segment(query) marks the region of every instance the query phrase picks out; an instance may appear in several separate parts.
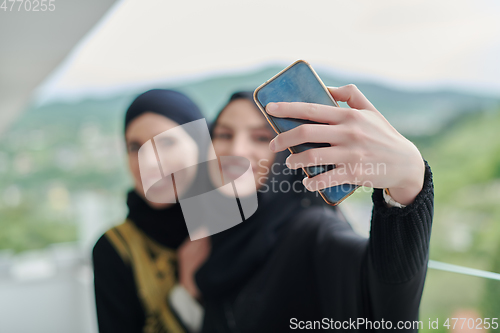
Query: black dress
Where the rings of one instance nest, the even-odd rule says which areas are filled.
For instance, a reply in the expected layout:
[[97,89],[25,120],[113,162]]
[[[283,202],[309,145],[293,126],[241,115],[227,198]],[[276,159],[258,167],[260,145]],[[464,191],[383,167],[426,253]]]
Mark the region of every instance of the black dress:
[[128,333],[151,332],[186,332],[186,328],[168,301],[168,295],[178,281],[177,262],[176,252],[181,243],[185,240],[188,234],[180,206],[176,205],[162,209],[153,209],[134,191],[129,191],[127,201],[129,213],[124,223],[109,230],[98,240],[93,249],[94,283],[98,324],[100,333],[113,332]]
[[103,333],[110,332],[136,333],[142,332],[145,322],[145,316],[143,308],[138,297],[136,284],[131,267],[125,264],[116,250],[107,238],[103,235],[98,241],[94,247],[93,252],[93,261],[94,269],[96,304],[98,318],[99,332]]
[[[372,216],[370,235],[369,239],[358,236],[338,212],[324,207],[311,207],[286,223],[280,232],[279,238],[271,253],[261,266],[249,277],[241,288],[225,297],[211,297],[205,300],[205,316],[203,332],[285,332],[305,328],[316,330],[340,329],[350,331],[373,331],[391,326],[397,331],[415,332],[423,326],[413,323],[418,320],[419,306],[426,276],[433,211],[433,190],[432,175],[429,165],[425,162],[426,171],[423,189],[412,203],[405,208],[387,207],[380,189],[375,189],[372,196],[374,206]],[[398,329],[400,325],[405,325],[411,329]]]

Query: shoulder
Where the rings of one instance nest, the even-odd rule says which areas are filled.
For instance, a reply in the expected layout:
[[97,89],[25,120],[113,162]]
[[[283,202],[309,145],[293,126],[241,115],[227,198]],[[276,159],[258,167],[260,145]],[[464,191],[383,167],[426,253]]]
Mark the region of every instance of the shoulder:
[[121,260],[119,255],[114,247],[111,243],[106,234],[103,234],[98,240],[94,246],[92,252],[92,259],[95,267],[104,267],[112,262],[115,262]]
[[102,253],[109,253],[110,251],[117,254],[125,263],[129,263],[132,257],[130,249],[132,247],[137,247],[138,244],[143,244],[144,235],[140,232],[138,230],[133,222],[129,220],[125,220],[124,222],[111,228],[104,233],[96,243],[93,250],[93,257]]
[[92,252],[92,256],[94,267],[99,266],[106,266],[111,265],[113,266],[117,264],[121,266],[129,261],[128,246],[119,231],[126,222],[114,227],[113,227],[108,230],[98,239],[93,248]]
[[96,294],[108,293],[111,290],[134,290],[135,285],[132,267],[128,262],[124,260],[108,238],[105,232],[98,240],[94,246],[92,253],[92,258],[94,277],[94,282],[96,290]]
[[101,235],[95,244],[92,250],[92,257],[95,261],[96,258],[100,258],[102,256],[113,252],[116,253],[116,252],[106,235],[106,233],[102,234],[104,235]]

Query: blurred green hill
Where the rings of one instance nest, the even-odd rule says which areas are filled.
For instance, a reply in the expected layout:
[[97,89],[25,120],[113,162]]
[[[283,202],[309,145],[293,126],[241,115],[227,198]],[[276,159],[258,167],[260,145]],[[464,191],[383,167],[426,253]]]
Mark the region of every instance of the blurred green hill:
[[[5,134],[0,142],[0,249],[11,249],[16,252],[43,248],[53,243],[89,240],[96,236],[90,232],[121,222],[126,213],[125,194],[132,184],[127,169],[123,133],[123,118],[126,108],[140,91],[125,92],[105,98],[53,102],[39,106],[32,105]],[[431,244],[431,259],[492,271],[498,270],[500,242],[500,99],[450,91],[406,91],[372,83],[354,82],[394,126],[416,144],[432,167],[435,186],[435,214]],[[431,270],[428,276],[422,304],[421,318],[435,317],[446,318],[462,308],[476,309],[488,317],[499,308],[500,283]],[[281,69],[272,67],[256,72],[222,76],[186,83],[158,87],[177,89],[191,96],[201,107],[210,121],[233,92],[239,90],[252,90]],[[335,86],[353,83],[349,79],[331,72],[318,72],[325,84]],[[366,195],[365,205],[372,204]]]
[[[105,98],[61,101],[28,108],[5,134],[0,144],[0,249],[12,248],[16,251],[43,247],[50,243],[76,240],[78,236],[82,212],[103,210],[96,206],[82,207],[79,199],[83,193],[92,193],[118,203],[108,215],[111,220],[123,217],[125,192],[131,184],[126,165],[123,141],[123,116],[127,106],[140,91],[136,90],[110,96]],[[499,111],[500,99],[450,91],[407,91],[372,83],[354,82],[399,131],[413,140],[429,161],[435,173],[437,206],[470,214],[489,240],[476,248],[486,254],[491,250],[490,244],[499,232],[492,232],[492,220],[498,220],[498,212],[492,196],[485,194],[496,191],[496,180],[499,176]],[[210,121],[233,91],[252,90],[282,69],[271,67],[258,71],[215,77],[173,85],[167,84],[158,87],[177,89],[189,95],[199,104]],[[352,83],[350,79],[331,71],[318,71],[326,85],[337,86]],[[433,247],[435,256],[451,255],[455,252],[445,245]],[[437,211],[438,225],[453,225],[455,219]],[[460,223],[466,223],[465,216],[458,213]],[[464,241],[457,240],[458,248]],[[438,237],[438,229],[433,237]]]
[[[412,139],[432,167],[435,187],[435,211],[433,229],[431,240],[431,259],[478,269],[500,273],[500,159],[500,109],[461,115],[449,123],[439,134]],[[452,317],[461,310],[472,309],[484,318],[498,318],[500,314],[500,281],[478,278],[431,270],[427,278],[421,310],[421,318],[440,318],[440,323]]]

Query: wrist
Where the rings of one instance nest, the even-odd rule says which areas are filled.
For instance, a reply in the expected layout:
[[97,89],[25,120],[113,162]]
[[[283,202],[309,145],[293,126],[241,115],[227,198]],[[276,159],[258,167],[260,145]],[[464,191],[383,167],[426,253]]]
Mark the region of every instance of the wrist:
[[400,186],[390,187],[388,189],[392,198],[397,202],[403,205],[408,205],[412,203],[423,188],[424,179],[425,175],[425,165],[423,159],[420,157],[418,161],[412,165],[412,169],[407,172],[408,177],[402,181]]
[[180,277],[179,282],[179,283],[193,298],[198,299],[199,297],[199,292],[197,287],[194,281],[194,279],[188,279]]
[[407,205],[403,205],[393,199],[388,188],[384,188],[383,191],[383,196],[386,206],[390,208],[391,207],[405,208],[406,206]]

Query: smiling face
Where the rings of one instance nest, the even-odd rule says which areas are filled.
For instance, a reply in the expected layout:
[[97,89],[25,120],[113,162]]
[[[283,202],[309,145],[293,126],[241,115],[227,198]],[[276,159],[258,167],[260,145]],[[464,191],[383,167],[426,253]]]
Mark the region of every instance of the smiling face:
[[[213,132],[212,142],[217,156],[240,156],[249,160],[251,164],[256,187],[258,190],[266,181],[269,170],[275,158],[275,154],[269,148],[269,142],[274,138],[275,134],[266,120],[257,108],[253,102],[245,99],[238,99],[229,103],[225,108],[217,120]],[[223,173],[235,176],[243,174],[245,166],[240,159],[234,158],[226,160],[226,163],[222,163]]]
[[[147,112],[136,118],[127,126],[125,135],[127,147],[129,167],[133,177],[135,190],[145,199],[143,184],[153,184],[148,191],[147,196],[149,200],[145,201],[154,208],[162,208],[169,205],[176,200],[170,174],[174,173],[176,189],[179,195],[186,191],[194,179],[196,171],[196,167],[198,156],[198,148],[195,141],[177,123],[168,118],[151,112]],[[139,168],[139,149],[150,140],[153,142],[157,152],[151,151],[141,157]],[[159,165],[161,165],[164,176],[163,180],[158,182]],[[159,160],[155,157],[158,153]]]

